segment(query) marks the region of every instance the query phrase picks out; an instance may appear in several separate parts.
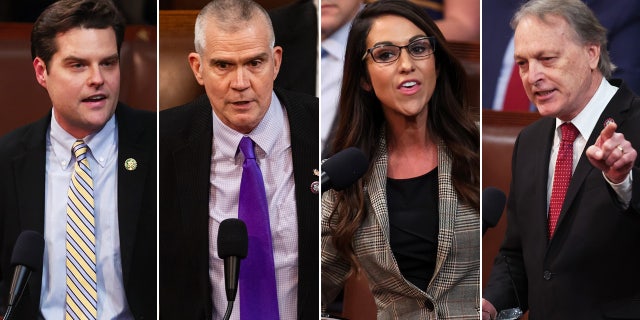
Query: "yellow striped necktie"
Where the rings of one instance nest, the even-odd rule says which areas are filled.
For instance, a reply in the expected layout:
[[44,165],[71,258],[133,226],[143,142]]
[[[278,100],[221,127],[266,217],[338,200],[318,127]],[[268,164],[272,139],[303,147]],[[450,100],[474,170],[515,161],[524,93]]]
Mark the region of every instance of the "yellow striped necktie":
[[73,145],[72,150],[76,159],[68,193],[66,236],[66,282],[67,286],[66,295],[66,308],[65,319],[97,319],[97,291],[94,208],[93,183],[87,157],[88,145],[82,140],[77,140]]

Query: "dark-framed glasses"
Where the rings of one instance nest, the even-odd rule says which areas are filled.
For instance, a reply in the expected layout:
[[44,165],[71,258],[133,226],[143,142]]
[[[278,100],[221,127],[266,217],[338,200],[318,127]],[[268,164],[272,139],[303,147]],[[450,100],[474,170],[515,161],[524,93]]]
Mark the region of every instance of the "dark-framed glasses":
[[399,57],[403,48],[414,58],[426,58],[433,54],[435,50],[435,37],[422,37],[414,40],[404,46],[400,46],[389,44],[380,44],[366,50],[365,54],[363,55],[362,60],[365,60],[368,54],[370,54],[373,60],[378,63],[388,63],[395,62]]

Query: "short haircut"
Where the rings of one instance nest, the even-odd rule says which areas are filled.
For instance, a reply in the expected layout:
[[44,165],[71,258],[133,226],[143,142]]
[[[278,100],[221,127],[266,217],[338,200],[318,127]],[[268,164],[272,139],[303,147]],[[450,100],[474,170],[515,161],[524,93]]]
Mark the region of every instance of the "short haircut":
[[56,46],[55,37],[59,34],[75,28],[101,29],[112,28],[115,33],[118,51],[118,55],[123,41],[126,24],[123,16],[111,0],[60,0],[47,7],[34,24],[31,36],[31,49],[32,59],[39,57],[47,64],[58,49]]
[[207,24],[213,21],[222,29],[228,32],[234,32],[240,30],[244,25],[242,22],[246,23],[258,17],[262,16],[266,22],[270,36],[270,44],[272,48],[275,44],[275,37],[271,20],[267,12],[262,6],[251,0],[213,0],[206,5],[199,13],[196,20],[195,27],[194,45],[197,53],[201,54],[205,47],[205,35]]

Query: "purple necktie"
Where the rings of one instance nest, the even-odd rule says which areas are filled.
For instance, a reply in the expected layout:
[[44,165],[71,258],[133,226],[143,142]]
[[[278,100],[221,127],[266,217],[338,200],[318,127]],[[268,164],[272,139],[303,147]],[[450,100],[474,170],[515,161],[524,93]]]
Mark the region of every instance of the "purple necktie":
[[242,320],[265,319],[279,319],[278,305],[272,242],[267,201],[262,175],[255,158],[253,141],[248,137],[243,137],[240,142],[239,147],[244,156],[243,169],[239,199],[238,217],[246,224],[248,236],[248,250],[247,257],[242,261],[239,280],[240,288],[240,315]]

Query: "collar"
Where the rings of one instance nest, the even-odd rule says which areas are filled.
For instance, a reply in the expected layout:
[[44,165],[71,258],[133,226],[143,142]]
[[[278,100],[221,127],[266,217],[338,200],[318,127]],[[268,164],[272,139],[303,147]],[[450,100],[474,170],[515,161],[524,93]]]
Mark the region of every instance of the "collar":
[[261,157],[268,156],[273,150],[276,143],[281,137],[281,133],[284,127],[284,113],[282,104],[274,92],[272,90],[272,96],[271,103],[265,115],[256,128],[255,128],[248,134],[243,134],[232,129],[223,123],[212,110],[213,118],[213,140],[215,153],[220,153],[225,159],[235,159],[238,152],[238,145],[243,136],[248,136],[256,143],[256,156]]
[[[83,138],[89,149],[89,155],[93,157],[95,161],[99,166],[104,167],[115,154],[117,142],[116,120],[113,114],[100,131],[91,134]],[[52,113],[47,142],[50,146],[57,163],[61,164],[62,170],[66,169],[72,165],[75,157],[72,153],[71,149],[73,144],[77,139],[64,130],[56,120],[55,115],[55,110],[52,109]]]
[[[577,128],[584,139],[588,140],[600,116],[619,88],[612,85],[605,79],[603,78],[597,90],[594,95],[590,100],[582,111],[575,117],[571,121]],[[559,119],[556,118],[556,132],[560,134],[559,127],[563,122]]]

